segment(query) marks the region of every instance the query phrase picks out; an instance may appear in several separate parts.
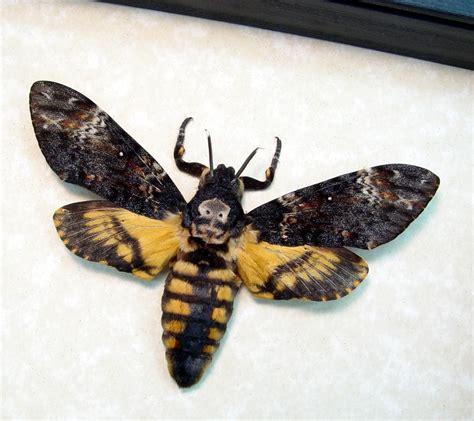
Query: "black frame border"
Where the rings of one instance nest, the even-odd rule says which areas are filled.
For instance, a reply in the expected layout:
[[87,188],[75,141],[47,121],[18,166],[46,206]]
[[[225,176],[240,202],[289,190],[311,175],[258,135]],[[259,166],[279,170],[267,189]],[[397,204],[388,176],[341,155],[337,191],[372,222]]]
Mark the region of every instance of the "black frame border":
[[394,2],[375,0],[357,1],[276,0],[105,0],[105,2],[175,13],[251,26],[333,41],[445,64],[472,70],[474,69],[474,18],[468,15],[454,14],[409,6]]

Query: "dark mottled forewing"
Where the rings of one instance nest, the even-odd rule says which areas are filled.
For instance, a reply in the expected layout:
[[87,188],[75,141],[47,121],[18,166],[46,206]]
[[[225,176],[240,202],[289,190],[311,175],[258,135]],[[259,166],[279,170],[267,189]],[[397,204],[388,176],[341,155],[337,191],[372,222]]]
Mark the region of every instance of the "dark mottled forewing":
[[436,192],[439,184],[439,178],[428,170],[415,166],[400,164],[389,164],[362,170],[344,175],[292,192],[259,207],[248,214],[249,224],[259,232],[259,240],[282,245],[297,245],[306,244],[329,247],[349,246],[366,249],[371,249],[394,239],[420,214]]
[[90,100],[73,89],[54,82],[39,81],[33,84],[30,94],[30,110],[35,133],[42,151],[49,165],[62,180],[85,187],[117,205],[146,216],[161,219],[167,212],[176,213],[184,206],[185,202],[180,192],[161,166],[109,116]]

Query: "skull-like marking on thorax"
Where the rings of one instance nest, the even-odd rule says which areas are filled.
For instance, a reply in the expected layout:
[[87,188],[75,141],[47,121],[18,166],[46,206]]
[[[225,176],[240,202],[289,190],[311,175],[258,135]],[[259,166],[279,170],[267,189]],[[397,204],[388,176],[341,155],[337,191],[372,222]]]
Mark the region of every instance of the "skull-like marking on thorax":
[[230,207],[219,199],[213,198],[215,199],[204,200],[198,207],[198,216],[193,223],[191,227],[191,234],[195,237],[200,238],[207,243],[214,244],[221,244],[228,240],[229,236],[227,226],[228,218],[230,211]]

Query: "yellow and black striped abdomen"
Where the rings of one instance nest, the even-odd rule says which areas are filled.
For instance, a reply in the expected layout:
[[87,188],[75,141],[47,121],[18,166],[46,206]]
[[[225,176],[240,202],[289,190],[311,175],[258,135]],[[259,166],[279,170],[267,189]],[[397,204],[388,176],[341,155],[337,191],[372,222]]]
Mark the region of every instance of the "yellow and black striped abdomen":
[[180,387],[190,387],[200,379],[205,369],[210,362],[226,329],[227,323],[232,313],[233,301],[240,285],[230,264],[212,252],[204,249],[178,255],[178,260],[173,264],[171,272],[166,281],[162,302],[162,310],[163,342],[166,348],[166,356],[170,373]]

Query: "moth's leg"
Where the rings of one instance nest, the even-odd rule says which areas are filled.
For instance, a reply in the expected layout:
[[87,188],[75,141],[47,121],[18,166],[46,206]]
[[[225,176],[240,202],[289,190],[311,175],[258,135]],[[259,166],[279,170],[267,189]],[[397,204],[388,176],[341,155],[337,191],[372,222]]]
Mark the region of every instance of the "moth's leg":
[[276,148],[270,167],[266,169],[265,174],[265,181],[260,181],[256,179],[250,177],[244,176],[240,178],[244,184],[244,190],[261,190],[266,188],[270,186],[274,178],[275,173],[279,158],[282,144],[280,138],[276,137],[277,144]]
[[174,157],[177,167],[182,171],[193,176],[200,177],[203,171],[203,170],[207,168],[205,165],[195,162],[187,162],[182,159],[185,152],[184,144],[185,134],[185,129],[187,125],[192,119],[192,117],[187,117],[183,122],[180,127],[178,136],[174,151]]

